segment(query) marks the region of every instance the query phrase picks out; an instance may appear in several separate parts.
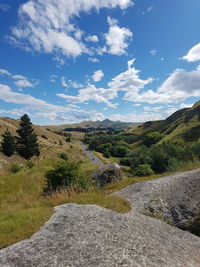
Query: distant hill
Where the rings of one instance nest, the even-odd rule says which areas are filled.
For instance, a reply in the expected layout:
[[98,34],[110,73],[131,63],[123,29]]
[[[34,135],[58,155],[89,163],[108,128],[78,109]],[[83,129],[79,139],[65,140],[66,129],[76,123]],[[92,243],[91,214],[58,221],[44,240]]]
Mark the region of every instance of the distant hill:
[[76,131],[85,132],[95,130],[104,130],[108,129],[123,130],[131,129],[135,126],[139,124],[140,123],[129,123],[118,121],[113,121],[106,119],[102,121],[94,121],[96,122],[90,121],[84,121],[80,123],[71,124],[57,125],[52,125],[42,126],[46,129],[49,129],[53,131],[62,131],[60,130],[69,131]]
[[200,139],[200,101],[199,101],[190,108],[185,108],[177,111],[167,118],[168,119],[157,121],[150,121],[139,125],[127,131],[127,133],[135,135],[135,142],[139,142],[143,138],[145,134],[152,132],[157,131],[165,135],[164,140],[171,140],[180,144],[184,143],[189,142],[195,141]]
[[[38,136],[39,143],[44,146],[49,146],[57,144],[59,144],[59,141],[63,141],[63,137],[56,134],[52,132],[45,129],[44,127],[36,125],[33,125],[33,127],[35,131]],[[2,133],[6,131],[7,128],[13,135],[17,135],[16,131],[18,128],[19,124],[19,120],[14,119],[6,117],[0,117],[0,141]]]

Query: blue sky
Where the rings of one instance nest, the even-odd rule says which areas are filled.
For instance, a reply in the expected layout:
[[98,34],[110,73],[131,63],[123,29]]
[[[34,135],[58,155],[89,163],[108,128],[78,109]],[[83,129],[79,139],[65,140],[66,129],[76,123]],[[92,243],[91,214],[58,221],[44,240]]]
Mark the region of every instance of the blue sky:
[[87,120],[101,120],[106,119],[138,122],[161,119],[165,118],[180,108],[188,107],[200,99],[200,0],[176,0],[172,1],[150,0],[31,0],[2,0],[0,4],[0,21],[1,25],[0,38],[0,116],[6,116],[18,118],[25,113],[29,114],[33,122],[39,124],[60,124],[76,122]]

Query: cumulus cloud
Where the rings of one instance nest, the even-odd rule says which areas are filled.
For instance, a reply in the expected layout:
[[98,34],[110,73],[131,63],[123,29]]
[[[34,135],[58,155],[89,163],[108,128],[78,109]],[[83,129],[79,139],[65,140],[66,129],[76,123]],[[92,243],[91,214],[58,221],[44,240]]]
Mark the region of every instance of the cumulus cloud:
[[79,83],[78,83],[75,81],[69,80],[71,79],[66,80],[64,76],[61,76],[61,83],[63,87],[70,88],[77,88],[75,89],[82,88],[83,86],[83,84]]
[[10,76],[12,74],[10,72],[4,69],[0,69],[0,75],[5,75]]
[[40,99],[34,97],[28,94],[19,93],[14,91],[8,86],[4,84],[0,84],[0,100],[5,101],[3,102],[11,103],[22,106],[22,108],[10,110],[0,110],[0,112],[13,115],[21,115],[25,113],[29,113],[33,116],[47,118],[55,121],[55,123],[62,121],[67,123],[71,122],[84,120],[89,119],[97,113],[94,112],[91,116],[91,113],[82,110],[75,106],[71,106],[65,107],[52,104]]
[[19,80],[15,82],[15,86],[16,85],[21,88],[22,87],[34,87],[34,85],[26,79],[19,79]]
[[68,101],[70,101],[76,103],[82,103],[86,102],[90,100],[94,101],[98,103],[103,103],[110,107],[116,108],[117,104],[116,103],[112,103],[111,100],[115,99],[118,95],[119,90],[120,91],[129,92],[133,92],[137,93],[140,89],[142,89],[148,84],[152,82],[153,80],[151,77],[145,80],[141,79],[139,76],[140,71],[135,69],[133,66],[134,60],[130,60],[129,62],[128,60],[128,68],[125,72],[121,73],[112,79],[108,84],[108,88],[98,88],[94,85],[90,84],[85,88],[80,89],[77,96],[66,95],[62,93],[56,95]]
[[[125,9],[134,4],[132,0],[108,0],[104,1],[100,0],[72,0],[68,1],[58,0],[29,0],[29,1],[21,5],[18,11],[19,17],[19,21],[18,25],[12,28],[12,33],[10,37],[10,41],[28,51],[33,50],[40,52],[57,55],[54,58],[61,61],[62,56],[67,57],[72,57],[74,58],[79,56],[83,53],[89,53],[89,50],[81,40],[83,31],[75,26],[72,21],[74,18],[79,16],[81,12],[88,13],[92,10],[96,10],[97,12],[102,8],[112,9],[118,7]],[[121,39],[125,39],[130,34],[128,30],[124,28],[124,33],[121,33]]]
[[145,113],[145,112],[143,113],[139,113],[121,114],[113,114],[108,117],[111,120],[116,121],[131,122],[143,122],[155,120],[160,120],[166,117],[162,114],[158,113],[149,113],[151,112]]
[[88,60],[90,62],[94,63],[98,63],[99,61],[99,59],[93,57],[89,57]]
[[153,91],[154,90],[149,90],[143,93],[134,92],[128,91],[124,98],[128,101],[146,102],[151,104],[158,103],[177,103],[185,100],[190,97],[200,97],[200,65],[195,70],[189,71],[182,69],[176,69],[163,83],[157,90]]
[[95,71],[92,77],[93,81],[95,82],[99,82],[104,76],[104,74],[102,70],[98,70],[96,71]]
[[93,85],[89,84],[86,88],[80,89],[78,95],[76,96],[66,95],[62,93],[57,94],[57,96],[62,98],[73,103],[82,103],[92,100],[98,103],[103,103],[109,106],[110,107],[116,107],[116,104],[114,104],[108,100],[114,99],[117,95],[117,93],[116,91],[111,89],[97,88]]
[[200,59],[200,43],[194,46],[188,51],[187,55],[183,56],[182,59],[187,60],[185,61],[192,62],[199,61]]
[[92,35],[87,37],[84,39],[88,42],[98,42],[98,36],[94,35]]
[[128,46],[128,42],[133,35],[131,31],[127,28],[123,28],[125,27],[120,28],[118,25],[118,21],[109,17],[108,18],[108,22],[110,26],[109,29],[108,33],[105,34],[107,52],[114,55],[122,55],[126,53],[126,49]]

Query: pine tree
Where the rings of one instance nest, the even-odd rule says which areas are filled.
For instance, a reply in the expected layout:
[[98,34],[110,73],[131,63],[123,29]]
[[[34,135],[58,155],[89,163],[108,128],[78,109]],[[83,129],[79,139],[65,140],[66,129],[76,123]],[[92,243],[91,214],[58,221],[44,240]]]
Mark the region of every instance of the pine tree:
[[19,128],[17,131],[19,137],[17,137],[17,151],[20,155],[26,159],[29,159],[34,156],[34,155],[39,156],[40,152],[39,150],[39,146],[37,138],[37,136],[34,132],[34,130],[30,121],[30,119],[27,114],[24,114],[21,118],[20,125],[19,123]]
[[15,150],[15,139],[7,129],[6,131],[3,135],[2,133],[2,139],[3,137],[1,144],[1,150],[5,155],[9,157],[13,155]]

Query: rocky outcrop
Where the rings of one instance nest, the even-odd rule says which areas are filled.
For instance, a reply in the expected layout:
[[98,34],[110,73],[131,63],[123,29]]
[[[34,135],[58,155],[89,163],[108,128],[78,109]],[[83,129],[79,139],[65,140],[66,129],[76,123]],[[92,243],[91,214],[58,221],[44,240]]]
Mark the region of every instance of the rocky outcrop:
[[[84,205],[68,204],[59,206],[55,208],[55,213],[51,218],[40,230],[29,239],[18,243],[0,251],[0,267],[19,267],[32,266],[43,267],[47,266],[54,267],[82,266],[93,267],[113,267],[117,266],[136,267],[142,266],[155,267],[200,267],[200,238],[196,236],[169,225],[163,221],[143,215],[140,211],[160,211],[164,214],[169,214],[170,218],[174,218],[170,208],[172,207],[184,217],[179,208],[182,204],[193,213],[197,211],[198,200],[197,193],[199,189],[198,184],[200,174],[200,170],[189,172],[182,174],[178,174],[152,181],[137,184],[121,190],[118,194],[129,200],[133,206],[132,211],[126,214],[121,214],[93,205]],[[157,202],[156,203],[156,199],[161,199]]]
[[134,209],[145,214],[151,214],[160,217],[178,227],[184,228],[184,225],[191,221],[195,216],[199,214],[200,210],[200,169],[196,170],[167,176],[163,178],[149,181],[142,182],[132,186],[123,189],[117,193],[121,196],[127,199],[134,205]]
[[121,167],[117,164],[105,164],[101,166],[93,173],[92,178],[101,186],[103,186],[109,183],[117,181],[122,180],[123,176],[122,175]]

